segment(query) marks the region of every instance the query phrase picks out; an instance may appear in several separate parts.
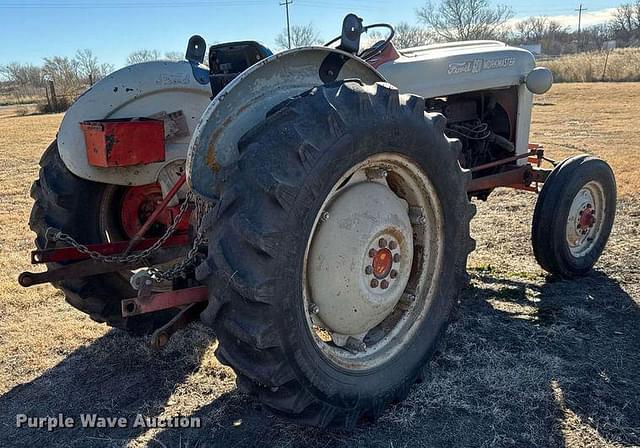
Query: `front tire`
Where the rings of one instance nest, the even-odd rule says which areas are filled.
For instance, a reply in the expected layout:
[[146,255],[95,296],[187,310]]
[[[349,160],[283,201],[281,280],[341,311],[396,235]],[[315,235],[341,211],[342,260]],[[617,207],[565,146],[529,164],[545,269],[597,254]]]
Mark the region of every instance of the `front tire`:
[[611,232],[615,218],[616,208],[616,184],[613,172],[607,163],[600,159],[585,155],[580,155],[565,160],[554,169],[544,184],[537,201],[533,217],[532,230],[532,242],[534,254],[540,266],[548,272],[563,278],[573,278],[586,275],[593,267],[603,252]]
[[[316,88],[275,108],[263,122],[239,141],[240,161],[219,173],[218,193],[221,197],[214,210],[217,220],[210,233],[208,259],[198,270],[202,277],[209,276],[210,300],[201,319],[215,328],[219,343],[216,353],[221,362],[235,369],[239,388],[261,400],[269,409],[302,423],[320,426],[336,425],[351,429],[364,414],[376,418],[391,401],[404,399],[411,385],[420,377],[451,312],[460,288],[466,284],[466,261],[475,244],[469,235],[469,222],[476,210],[467,199],[466,186],[471,176],[458,165],[459,143],[444,136],[444,116],[424,113],[424,100],[416,96],[400,96],[396,89],[386,84],[364,86],[354,80]],[[404,241],[415,241],[409,252],[412,262],[398,293],[415,293],[413,306],[394,299],[389,306],[388,319],[371,329],[370,320],[357,317],[358,308],[334,314],[313,310],[307,292],[308,274],[322,270],[324,255],[335,251],[330,268],[346,269],[345,278],[324,277],[328,288],[343,301],[352,300],[355,293],[344,285],[358,288],[350,262],[353,252],[342,247],[354,243],[343,237],[344,244],[332,244],[329,238],[322,241],[335,249],[321,253],[313,272],[306,267],[318,222],[326,218],[327,201],[342,188],[347,192],[368,185],[367,175],[384,169],[389,175],[375,187],[382,192],[366,200],[373,203],[385,195],[397,195],[395,202],[404,204],[412,235],[398,235],[398,244],[390,245],[373,232],[370,240],[397,251]],[[431,191],[426,212],[435,218],[421,220],[410,216],[418,203],[415,182],[408,180],[423,176]],[[364,233],[363,220],[371,220],[365,212],[350,220],[338,213],[335,226],[357,239]],[[338,336],[323,340],[313,330],[314,314],[338,327],[341,315],[351,321],[343,325]],[[392,320],[398,331],[385,334],[397,345],[383,344],[371,334]],[[389,281],[384,290],[394,291],[393,276],[383,269],[379,278]],[[382,280],[366,277],[367,284],[382,289]],[[371,276],[375,269],[362,266],[357,275]],[[374,307],[365,305],[365,312],[376,323]],[[381,350],[367,352],[369,344]],[[352,342],[359,341],[361,354]],[[363,327],[369,331],[356,337]],[[363,165],[372,171],[358,171]],[[355,209],[363,206],[352,200]],[[384,299],[384,291],[375,290]]]

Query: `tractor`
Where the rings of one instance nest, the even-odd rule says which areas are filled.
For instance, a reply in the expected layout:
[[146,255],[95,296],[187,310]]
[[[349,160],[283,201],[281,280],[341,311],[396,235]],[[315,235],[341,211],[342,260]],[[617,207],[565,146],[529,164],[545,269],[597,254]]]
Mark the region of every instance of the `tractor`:
[[[584,154],[557,163],[545,156],[544,147],[529,142],[533,97],[552,88],[552,73],[536,64],[532,53],[493,40],[446,43],[399,50],[393,45],[394,28],[386,24],[366,25],[352,13],[344,19],[341,36],[324,46],[297,48],[275,54],[253,40],[208,46],[200,35],[190,38],[184,62],[158,61],[131,65],[108,76],[83,93],[65,114],[58,135],[41,157],[39,177],[30,189],[34,202],[29,224],[37,236],[31,262],[46,265],[47,271],[21,274],[19,281],[25,288],[49,282],[64,293],[67,302],[99,322],[139,335],[149,335],[153,348],[164,347],[172,334],[196,319],[213,328],[218,342],[216,357],[236,372],[238,388],[254,397],[275,413],[311,426],[352,428],[363,418],[377,419],[389,404],[403,399],[413,384],[425,376],[429,360],[468,277],[465,263],[476,246],[469,229],[476,210],[472,200],[487,200],[496,188],[505,187],[538,193],[532,224],[532,248],[541,268],[562,279],[587,275],[601,255],[611,231],[617,206],[614,173],[603,160]],[[375,28],[387,29],[386,38],[365,46],[364,34]]]

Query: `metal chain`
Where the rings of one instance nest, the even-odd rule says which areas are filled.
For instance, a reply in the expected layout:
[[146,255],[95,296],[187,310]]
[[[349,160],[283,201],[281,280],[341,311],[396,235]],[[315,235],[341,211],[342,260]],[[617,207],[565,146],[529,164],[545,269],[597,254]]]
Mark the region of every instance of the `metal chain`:
[[152,267],[147,270],[148,274],[158,282],[165,280],[171,280],[183,275],[189,267],[195,264],[198,258],[199,247],[206,241],[204,218],[208,212],[211,205],[209,202],[205,201],[197,197],[195,199],[197,219],[196,228],[196,235],[189,251],[179,262],[164,272],[156,268]]
[[[71,236],[57,229],[48,228],[45,234],[46,239],[50,241],[58,241],[66,243],[74,248],[79,252],[84,254],[95,260],[105,263],[122,263],[126,264],[133,263],[144,260],[161,248],[164,244],[174,233],[178,225],[189,208],[190,203],[194,198],[193,192],[188,192],[185,199],[180,208],[179,212],[174,218],[172,223],[167,229],[164,235],[156,241],[153,245],[146,249],[137,253],[125,256],[119,255],[104,255],[98,252],[90,250],[87,246],[78,242]],[[196,208],[196,213],[198,213],[196,238],[195,238],[191,248],[185,257],[178,263],[167,271],[163,272],[155,268],[150,268],[149,271],[152,277],[158,281],[175,278],[181,274],[195,261],[200,244],[204,242],[205,236],[203,227],[203,220],[204,216],[208,210],[210,204],[199,198],[195,198]]]

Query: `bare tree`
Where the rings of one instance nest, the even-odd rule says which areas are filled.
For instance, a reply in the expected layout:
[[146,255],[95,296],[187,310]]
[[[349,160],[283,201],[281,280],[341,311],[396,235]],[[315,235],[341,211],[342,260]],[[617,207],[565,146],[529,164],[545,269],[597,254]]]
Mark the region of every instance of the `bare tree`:
[[627,3],[618,7],[615,12],[610,24],[616,38],[624,44],[629,45],[637,44],[640,40],[640,0],[636,0],[635,3]]
[[140,49],[133,52],[129,54],[126,61],[127,65],[130,65],[145,62],[159,60],[161,59],[161,53],[157,50]]
[[482,39],[499,39],[504,37],[507,31],[507,23],[513,15],[512,10],[506,5],[492,6],[488,0],[441,0],[437,5],[429,1],[421,8],[416,11],[418,17],[435,35],[438,40],[448,41]]
[[183,52],[177,51],[169,51],[164,53],[164,59],[172,61],[181,61],[185,59],[185,56]]
[[545,17],[530,17],[516,23],[514,27],[515,36],[512,38],[516,43],[539,44],[541,45],[543,53],[548,54],[560,54],[573,39],[568,27],[562,25],[558,22]]
[[599,24],[593,25],[583,29],[581,35],[583,42],[583,48],[589,50],[602,50],[606,42],[609,41],[614,40],[614,32],[608,23]]
[[401,22],[394,27],[396,32],[394,39],[394,44],[399,48],[408,48],[426,45],[434,41],[434,35],[426,29],[420,26],[410,24],[405,22]]
[[76,51],[75,60],[77,63],[78,76],[83,81],[92,84],[96,82],[114,70],[114,66],[111,64],[105,64],[107,63],[100,64],[97,58],[90,49],[85,49]]
[[[319,33],[312,23],[305,25],[295,25],[291,26],[291,44],[293,48],[316,45],[322,43]],[[288,42],[288,35],[286,27],[276,38],[276,45],[281,49],[286,49],[289,47]]]
[[40,67],[30,64],[24,64],[13,62],[8,64],[0,66],[0,74],[6,81],[24,87],[43,87],[43,75],[42,70]]
[[66,96],[74,96],[81,84],[79,73],[79,64],[75,59],[67,57],[58,56],[54,56],[49,58],[44,58],[44,62],[42,70],[45,78],[54,82],[58,94]]
[[[426,45],[435,41],[433,34],[423,27],[417,25],[413,25],[406,22],[401,22],[394,26],[395,36],[392,41],[396,47],[402,49]],[[377,42],[387,39],[388,35],[388,31],[381,31],[374,29],[364,34],[361,40],[361,48],[365,48],[370,47]]]
[[530,17],[516,23],[515,28],[518,38],[527,43],[537,43],[548,37],[559,33],[568,31],[568,27],[564,27],[558,22],[545,17]]

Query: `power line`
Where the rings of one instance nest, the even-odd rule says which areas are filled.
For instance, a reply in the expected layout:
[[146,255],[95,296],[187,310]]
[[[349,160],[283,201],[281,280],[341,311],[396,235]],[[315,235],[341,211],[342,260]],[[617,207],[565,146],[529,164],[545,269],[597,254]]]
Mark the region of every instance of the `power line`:
[[290,17],[289,9],[289,5],[293,3],[293,0],[283,0],[285,1],[280,3],[280,6],[285,6],[286,12],[287,27],[288,41],[288,47],[290,50],[292,45],[291,38]]
[[170,8],[211,7],[209,6],[224,7],[231,7],[254,6],[264,5],[264,1],[254,0],[224,0],[220,1],[208,0],[196,0],[179,2],[171,1],[156,1],[146,2],[138,0],[132,1],[115,1],[103,4],[77,2],[54,2],[45,4],[30,2],[23,2],[19,3],[15,2],[0,4],[0,9],[70,9],[109,9],[132,8],[143,8],[145,9]]

